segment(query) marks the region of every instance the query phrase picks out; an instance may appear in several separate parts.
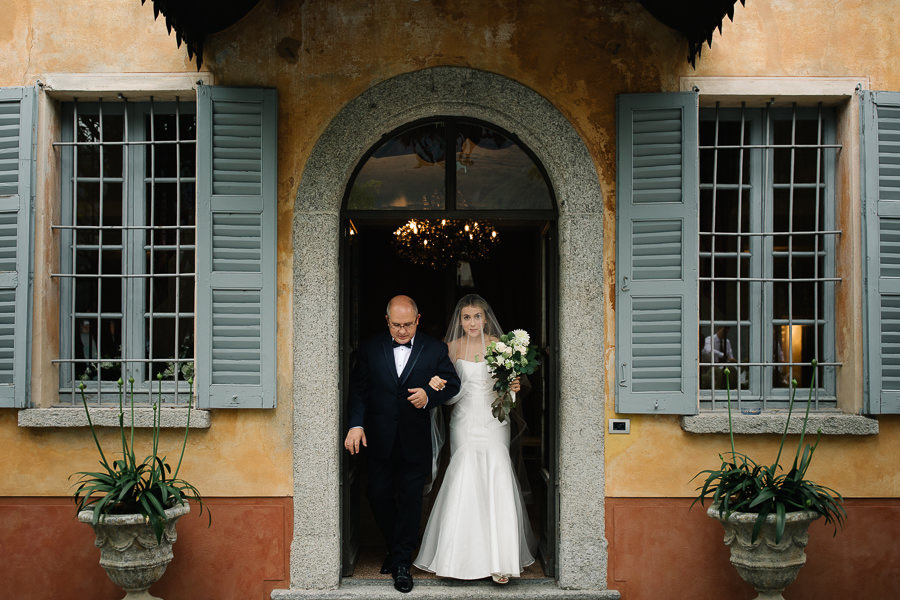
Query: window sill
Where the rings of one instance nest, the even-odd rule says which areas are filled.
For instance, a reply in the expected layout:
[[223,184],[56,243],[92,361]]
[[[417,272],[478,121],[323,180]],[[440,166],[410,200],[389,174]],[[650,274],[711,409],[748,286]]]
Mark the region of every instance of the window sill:
[[[65,428],[88,427],[88,422],[82,408],[35,408],[19,410],[18,415],[18,426],[25,428]],[[161,429],[183,429],[187,424],[188,408],[175,408],[163,407],[160,412]],[[92,421],[95,427],[118,427],[119,407],[97,407],[89,409]],[[135,407],[134,412],[135,428],[152,428],[153,414],[152,409],[148,407]],[[191,413],[190,429],[210,429],[210,411],[193,409]],[[126,426],[130,428],[130,409],[127,409],[125,419]]]
[[[879,431],[879,423],[877,419],[863,416],[835,412],[831,413],[810,413],[808,422],[807,433],[815,434],[820,428],[823,435],[847,435],[860,436],[877,435]],[[734,433],[741,434],[779,434],[783,433],[787,416],[787,411],[772,411],[757,415],[734,414],[732,418]],[[729,421],[727,411],[715,411],[681,418],[681,426],[684,431],[695,434],[729,433]],[[802,433],[803,415],[795,412],[792,416],[788,432],[794,434]]]

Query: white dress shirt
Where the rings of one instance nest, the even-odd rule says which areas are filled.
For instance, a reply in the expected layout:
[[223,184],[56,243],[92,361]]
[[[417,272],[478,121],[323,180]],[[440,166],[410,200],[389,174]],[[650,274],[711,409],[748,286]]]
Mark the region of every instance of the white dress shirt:
[[[407,363],[411,353],[411,348],[404,346],[395,346],[393,350],[395,364],[398,377],[401,375]],[[411,338],[410,344],[414,343],[414,338]]]
[[[411,347],[401,346],[395,346],[393,350],[396,370],[398,377],[401,375],[408,361],[411,354]],[[429,401],[426,397],[425,405],[421,408],[426,408]],[[414,345],[414,337],[410,339],[410,345]]]

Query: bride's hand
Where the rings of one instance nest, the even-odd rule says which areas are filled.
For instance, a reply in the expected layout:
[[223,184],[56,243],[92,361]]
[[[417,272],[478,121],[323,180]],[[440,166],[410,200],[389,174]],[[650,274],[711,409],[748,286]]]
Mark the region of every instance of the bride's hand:
[[443,390],[447,381],[435,375],[431,379],[429,382],[429,386],[433,389],[437,391]]
[[510,387],[510,391],[517,393],[521,390],[521,385],[519,376],[511,382]]

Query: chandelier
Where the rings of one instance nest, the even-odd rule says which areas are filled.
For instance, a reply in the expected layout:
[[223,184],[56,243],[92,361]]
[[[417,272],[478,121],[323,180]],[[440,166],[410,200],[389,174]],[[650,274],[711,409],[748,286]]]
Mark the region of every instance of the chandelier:
[[499,241],[498,233],[489,222],[483,221],[448,219],[411,219],[393,233],[393,245],[398,255],[417,265],[427,266],[436,270],[443,268],[453,261],[460,260],[476,261],[486,259]]

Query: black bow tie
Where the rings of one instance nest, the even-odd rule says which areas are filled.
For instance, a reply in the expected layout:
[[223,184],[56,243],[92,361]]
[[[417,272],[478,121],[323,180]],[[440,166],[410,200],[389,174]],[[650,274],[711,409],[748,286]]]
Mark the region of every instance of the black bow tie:
[[392,339],[392,348],[401,347],[411,348],[412,346],[411,342],[402,343],[398,343],[398,342]]

